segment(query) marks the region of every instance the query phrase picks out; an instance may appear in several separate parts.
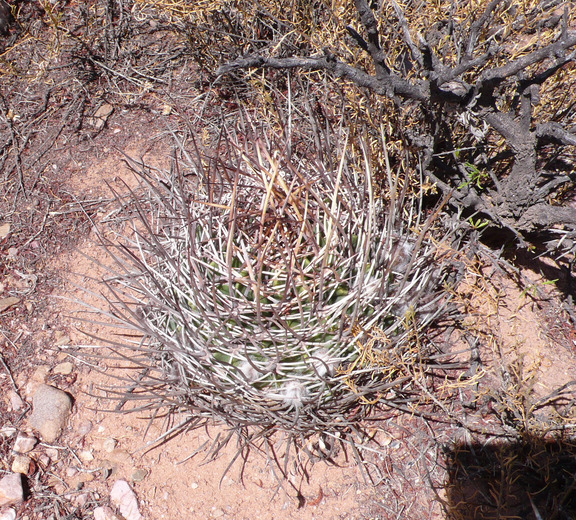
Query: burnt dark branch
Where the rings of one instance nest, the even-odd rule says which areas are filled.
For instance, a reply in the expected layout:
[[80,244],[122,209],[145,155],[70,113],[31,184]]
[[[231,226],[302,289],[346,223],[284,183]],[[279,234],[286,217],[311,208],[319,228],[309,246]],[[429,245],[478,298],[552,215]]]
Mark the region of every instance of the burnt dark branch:
[[394,0],[391,0],[394,9],[399,22],[402,29],[403,34],[403,38],[410,50],[412,56],[420,66],[420,67],[424,67],[424,63],[422,55],[417,45],[413,41],[411,37],[408,22],[405,15],[404,11],[400,7]]
[[482,28],[486,26],[493,12],[496,8],[503,0],[493,0],[487,7],[483,14],[474,22],[471,25],[470,30],[469,39],[466,51],[466,57],[468,60],[472,60],[473,53],[476,46],[479,33]]
[[386,66],[386,55],[382,50],[380,44],[380,38],[377,21],[371,9],[366,0],[356,0],[355,4],[360,17],[361,22],[365,29],[368,35],[367,47],[367,51],[374,62],[376,69],[376,76],[381,79],[390,73],[390,69]]
[[564,4],[564,8],[562,16],[562,37],[563,39],[567,38],[568,34],[569,22],[568,18],[569,14],[568,6]]
[[522,231],[532,231],[536,228],[547,229],[553,226],[560,225],[576,227],[576,209],[571,207],[553,206],[547,203],[540,203],[527,208],[518,221],[517,228]]
[[524,138],[524,133],[512,114],[497,111],[493,106],[488,111],[484,113],[484,119],[499,133],[508,141],[510,145],[514,148],[514,143],[518,142],[520,145]]
[[520,99],[519,122],[523,132],[529,132],[531,127],[532,119],[533,105],[537,104],[539,96],[539,90],[537,85],[530,85],[521,91]]
[[[469,211],[489,217],[495,223],[513,232],[517,236],[517,232],[512,225],[500,216],[498,207],[491,203],[487,198],[479,196],[474,190],[469,190],[465,193],[461,190],[456,190],[438,177],[429,169],[424,172],[429,178],[433,182],[437,185],[444,195],[451,195],[450,204],[458,208],[465,209]],[[522,239],[518,236],[521,241]]]
[[539,188],[536,193],[537,198],[543,199],[551,194],[559,187],[567,183],[568,182],[576,180],[567,175],[557,175],[557,176]]
[[[488,70],[481,75],[478,84],[480,85],[493,84],[497,84],[503,81],[507,78],[514,76],[532,65],[542,62],[547,59],[562,55],[566,50],[576,45],[576,34],[569,34],[566,38],[536,50],[528,54],[508,63],[505,65]],[[573,60],[573,56],[566,59],[566,62]]]
[[424,70],[431,72],[435,72],[437,76],[443,72],[443,70],[441,70],[440,63],[432,48],[426,39],[422,36],[420,36],[420,40],[419,42],[422,58]]
[[438,83],[443,83],[448,82],[461,76],[471,70],[484,67],[497,52],[497,48],[495,45],[491,45],[488,51],[482,55],[472,59],[464,58],[460,64],[452,68],[447,68],[443,73],[439,75]]
[[576,134],[565,129],[561,124],[552,122],[538,124],[536,127],[535,133],[539,140],[547,139],[555,143],[576,146]]
[[422,86],[414,85],[396,75],[391,74],[384,78],[380,79],[365,72],[340,61],[330,54],[330,56],[301,58],[294,57],[290,58],[268,58],[260,56],[241,58],[220,67],[215,74],[219,76],[238,70],[254,68],[292,69],[297,68],[312,71],[327,71],[337,77],[347,79],[359,86],[370,89],[374,93],[391,97],[397,95],[402,98],[418,101],[425,101],[430,98],[427,94],[427,86],[424,82]]
[[346,28],[350,35],[356,42],[359,46],[361,48],[365,51],[368,52],[369,48],[368,49],[368,44],[362,37],[353,27],[349,26],[346,27]]
[[537,74],[530,78],[526,79],[522,79],[519,83],[519,91],[531,85],[541,85],[547,80],[553,76],[559,70],[567,64],[573,61],[574,57],[563,60],[551,67],[541,73]]
[[366,30],[368,35],[368,43],[377,49],[380,49],[379,34],[377,21],[371,9],[366,0],[355,0],[355,4],[362,24]]

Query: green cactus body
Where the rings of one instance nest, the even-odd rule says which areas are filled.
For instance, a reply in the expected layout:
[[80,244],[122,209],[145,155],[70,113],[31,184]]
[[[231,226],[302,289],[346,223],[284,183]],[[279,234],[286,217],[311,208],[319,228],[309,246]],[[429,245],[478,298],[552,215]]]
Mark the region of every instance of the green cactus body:
[[[338,171],[326,171],[321,164],[311,164],[305,174],[278,161],[256,154],[252,159],[242,156],[229,188],[222,187],[222,200],[214,202],[212,192],[187,194],[184,182],[161,182],[168,203],[158,206],[158,233],[138,246],[143,264],[147,266],[140,279],[151,301],[143,319],[133,327],[150,336],[151,348],[160,352],[160,366],[185,408],[208,409],[228,423],[243,418],[247,423],[283,427],[307,434],[318,429],[341,428],[358,403],[375,402],[396,379],[403,382],[401,369],[389,369],[386,364],[392,359],[409,360],[411,346],[405,316],[412,311],[411,327],[425,327],[435,316],[420,317],[418,303],[441,283],[442,276],[431,260],[436,249],[425,238],[407,240],[422,223],[403,220],[403,200],[390,207],[374,197],[369,172],[358,173],[343,157]],[[403,244],[402,255],[396,254],[395,242]]]

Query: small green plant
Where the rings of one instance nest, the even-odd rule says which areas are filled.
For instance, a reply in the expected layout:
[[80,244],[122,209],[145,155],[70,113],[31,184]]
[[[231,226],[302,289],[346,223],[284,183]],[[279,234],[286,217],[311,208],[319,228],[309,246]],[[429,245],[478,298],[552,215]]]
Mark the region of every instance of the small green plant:
[[487,220],[482,218],[477,218],[476,221],[473,217],[469,217],[468,221],[473,230],[480,230],[484,228],[490,224],[491,223]]
[[534,297],[536,297],[541,286],[548,286],[555,285],[560,279],[554,279],[552,280],[546,280],[539,283],[535,283],[527,285],[520,293],[521,297],[524,298],[530,294]]
[[468,187],[473,186],[481,190],[485,188],[485,182],[490,178],[487,172],[481,170],[475,165],[469,162],[465,162],[464,167],[467,173],[468,181],[465,182],[459,185],[459,189],[463,189]]

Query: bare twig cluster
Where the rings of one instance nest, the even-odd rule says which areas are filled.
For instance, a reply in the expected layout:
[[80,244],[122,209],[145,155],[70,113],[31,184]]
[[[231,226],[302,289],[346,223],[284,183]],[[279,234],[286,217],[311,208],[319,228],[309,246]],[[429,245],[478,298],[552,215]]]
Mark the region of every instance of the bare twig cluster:
[[[418,12],[426,8],[419,1],[410,1],[403,7],[394,1],[370,3],[365,0],[356,0],[355,5],[361,29],[347,28],[350,36],[369,58],[372,65],[366,68],[342,59],[338,50],[328,46],[321,55],[299,56],[277,56],[260,53],[244,56],[222,65],[217,72],[222,75],[249,68],[293,69],[325,72],[392,100],[401,108],[410,110],[418,123],[403,129],[406,146],[418,152],[422,170],[457,206],[482,215],[492,223],[512,231],[522,245],[537,233],[558,239],[566,250],[572,248],[576,221],[576,208],[557,195],[573,186],[575,133],[573,112],[569,101],[562,104],[553,92],[558,88],[569,89],[574,79],[573,68],[576,40],[570,7],[563,2],[523,2],[521,6],[501,0],[492,0],[478,12],[467,12],[474,8],[465,3],[446,2],[443,16],[427,23]],[[395,24],[399,37],[392,42],[387,36],[390,24]],[[555,107],[541,107],[542,98]],[[521,46],[522,38],[530,40]]]

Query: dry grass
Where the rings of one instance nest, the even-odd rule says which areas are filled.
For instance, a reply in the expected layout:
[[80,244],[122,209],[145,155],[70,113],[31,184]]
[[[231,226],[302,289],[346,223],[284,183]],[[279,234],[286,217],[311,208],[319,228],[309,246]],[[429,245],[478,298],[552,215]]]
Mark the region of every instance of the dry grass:
[[[209,7],[202,3],[192,6],[182,1],[143,1],[138,3],[150,17],[155,13],[164,14],[188,39],[192,49],[200,49],[194,57],[211,80],[217,67],[240,56],[255,54],[280,57],[321,55],[327,48],[339,59],[373,73],[372,63],[346,30],[347,26],[360,30],[352,1],[318,2],[312,10],[308,2],[265,1],[257,3],[224,1],[213,3]],[[418,42],[418,34],[424,35],[434,52],[448,64],[460,55],[463,41],[468,41],[468,20],[478,20],[489,3],[484,1],[455,3],[446,1],[428,2],[414,0],[405,2],[384,2],[375,11],[378,20],[382,46],[387,52],[387,64],[391,70],[401,70],[410,59],[403,31],[407,30],[413,42]],[[558,1],[545,3],[535,0],[525,0],[515,3],[503,2],[493,11],[490,27],[482,27],[476,38],[475,50],[478,55],[497,45],[498,51],[487,64],[472,71],[462,79],[473,84],[486,68],[500,66],[531,52],[556,38],[560,29],[556,22],[563,20],[567,27],[574,27],[574,12],[570,8],[564,15],[564,4]],[[331,89],[342,88],[347,114],[358,114],[361,128],[372,128],[376,135],[382,125],[386,128],[389,142],[388,152],[394,164],[403,164],[406,172],[417,167],[418,158],[408,157],[406,151],[407,135],[418,135],[418,129],[426,122],[409,104],[401,108],[391,101],[380,99],[376,102],[359,89],[332,85]],[[504,141],[495,131],[483,128],[482,120],[450,121],[455,153],[462,164],[469,162],[473,165],[479,161],[479,154],[485,154],[483,162],[496,158],[505,151]],[[554,80],[545,82],[540,91],[540,102],[536,104],[534,116],[537,121],[561,121],[569,127],[574,124],[575,113],[567,97],[566,86],[574,82],[576,68],[571,63],[558,72]],[[267,83],[273,75],[247,71],[231,79],[219,78],[217,84],[227,89],[231,82],[246,93],[254,86],[265,97],[270,89]],[[516,102],[516,85],[512,81],[499,84],[498,98],[501,110],[510,109]],[[550,166],[556,161],[574,161],[573,151],[565,150],[560,157],[549,149],[544,160]],[[322,85],[326,79],[324,73],[302,73],[309,83]],[[495,175],[504,175],[511,164],[501,156]],[[471,138],[469,125],[486,134],[481,143]],[[450,15],[455,25],[448,35],[440,31],[446,24]],[[527,75],[542,72],[545,63],[526,69]],[[407,77],[417,80],[415,68],[408,67]],[[403,12],[404,27],[397,16],[399,11]]]

